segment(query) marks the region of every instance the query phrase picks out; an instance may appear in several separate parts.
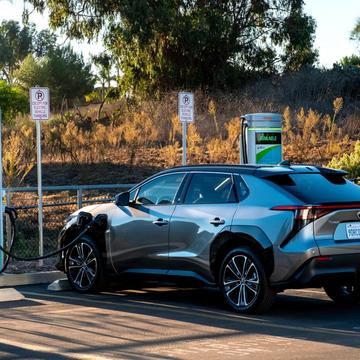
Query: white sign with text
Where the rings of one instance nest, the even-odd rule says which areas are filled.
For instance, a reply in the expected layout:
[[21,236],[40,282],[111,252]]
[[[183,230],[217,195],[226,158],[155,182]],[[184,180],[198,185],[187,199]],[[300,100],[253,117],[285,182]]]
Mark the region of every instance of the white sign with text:
[[33,120],[48,120],[50,115],[50,100],[49,89],[44,87],[35,87],[30,89],[30,104],[31,116]]
[[193,93],[185,92],[180,92],[178,98],[178,112],[179,118],[181,122],[194,122],[194,95]]

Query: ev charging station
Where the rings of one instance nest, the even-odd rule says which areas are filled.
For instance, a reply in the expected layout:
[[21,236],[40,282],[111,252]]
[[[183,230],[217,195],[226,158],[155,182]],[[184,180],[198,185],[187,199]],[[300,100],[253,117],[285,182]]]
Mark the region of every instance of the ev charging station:
[[282,115],[274,113],[257,113],[255,114],[247,114],[241,117],[240,148],[240,164],[279,164],[282,160]]

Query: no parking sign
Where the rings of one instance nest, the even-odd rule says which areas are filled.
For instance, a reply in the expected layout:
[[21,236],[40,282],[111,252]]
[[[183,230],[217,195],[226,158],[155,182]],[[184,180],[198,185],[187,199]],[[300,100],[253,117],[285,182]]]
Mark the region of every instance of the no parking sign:
[[30,89],[30,102],[31,116],[33,120],[45,120],[49,119],[50,112],[50,108],[49,89],[44,87],[35,87]]
[[194,122],[194,97],[193,93],[185,92],[180,92],[178,96],[178,110],[179,120],[182,122]]

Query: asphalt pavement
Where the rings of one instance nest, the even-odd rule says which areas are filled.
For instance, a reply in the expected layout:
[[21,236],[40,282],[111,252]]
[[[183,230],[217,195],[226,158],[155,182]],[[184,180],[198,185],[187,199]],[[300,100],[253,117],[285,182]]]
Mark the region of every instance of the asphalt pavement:
[[265,315],[244,316],[232,312],[225,307],[219,294],[215,289],[203,288],[180,288],[172,286],[157,287],[153,285],[135,289],[113,289],[97,295],[82,295],[72,291],[48,292],[45,285],[17,287],[25,299],[17,301],[0,303],[1,312],[0,327],[0,359],[89,359],[93,360],[114,359],[245,359],[257,360],[266,359],[327,359],[360,360],[360,306],[343,308],[332,303],[321,290],[316,289],[289,291],[278,296],[274,307]]

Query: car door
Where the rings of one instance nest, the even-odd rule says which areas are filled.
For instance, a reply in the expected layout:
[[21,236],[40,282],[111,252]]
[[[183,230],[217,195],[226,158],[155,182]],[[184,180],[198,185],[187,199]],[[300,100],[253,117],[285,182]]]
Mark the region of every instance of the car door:
[[176,207],[171,219],[169,242],[169,267],[174,274],[187,275],[191,276],[199,274],[205,277],[209,275],[209,251],[212,240],[221,232],[230,228],[233,218],[238,206],[238,198],[236,192],[236,187],[234,181],[234,176],[230,173],[221,173],[200,172],[196,173],[192,173],[186,193]]
[[123,207],[119,207],[120,216],[113,217],[110,231],[111,235],[110,246],[111,257],[113,265],[118,271],[167,273],[168,267],[168,246],[169,222],[175,208],[175,200],[180,187],[185,177],[185,173],[175,173],[161,175],[146,182],[140,187],[134,190],[130,195],[131,206]]

